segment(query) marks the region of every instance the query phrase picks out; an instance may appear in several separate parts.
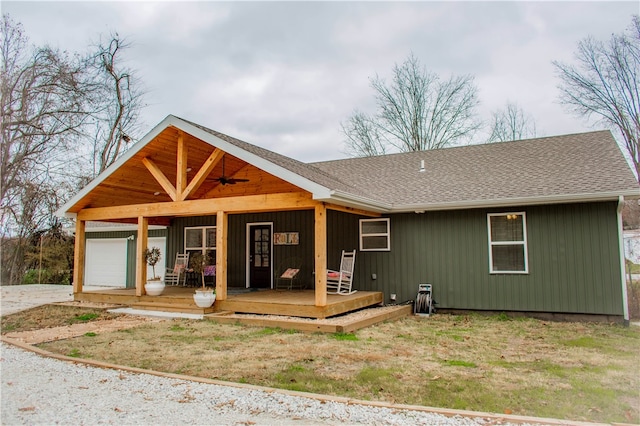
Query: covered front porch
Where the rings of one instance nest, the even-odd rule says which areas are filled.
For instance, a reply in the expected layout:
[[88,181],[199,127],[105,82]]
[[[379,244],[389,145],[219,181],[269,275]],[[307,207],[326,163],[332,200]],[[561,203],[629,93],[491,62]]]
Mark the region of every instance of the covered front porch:
[[136,290],[123,288],[86,291],[75,294],[75,300],[99,303],[106,303],[126,305],[138,309],[206,314],[227,312],[234,313],[277,315],[321,319],[339,315],[382,303],[384,294],[380,292],[360,291],[350,295],[338,295],[328,294],[326,304],[317,307],[314,290],[284,291],[269,290],[237,292],[229,291],[225,300],[217,300],[211,308],[200,308],[195,305],[193,298],[194,288],[178,286],[167,286],[161,296],[137,295]]
[[[195,250],[211,260],[205,265],[214,267],[217,298],[212,311],[282,315],[315,318],[326,318],[383,302],[383,293],[361,291],[349,296],[327,294],[327,267],[341,250],[357,248],[357,228],[342,229],[337,235],[326,218],[334,212],[345,213],[354,217],[381,217],[375,206],[361,200],[345,200],[344,194],[353,188],[304,164],[174,117],[169,116],[108,169],[66,204],[60,211],[76,220],[73,287],[75,299],[124,304],[140,308],[197,313],[192,297],[193,289],[168,287],[161,296],[146,295],[147,267],[145,260],[150,225],[167,226],[171,259],[177,254]],[[99,292],[85,291],[86,224],[91,221],[135,224],[134,265],[135,289],[106,290]],[[309,291],[291,292],[262,291],[237,294],[234,289],[240,287],[253,289],[278,288],[274,283],[282,274],[278,266],[290,257],[302,258],[302,265],[296,268]],[[296,235],[282,244],[274,244],[276,231],[279,235]],[[190,239],[193,229],[203,229],[195,243]],[[172,268],[173,264],[168,259],[165,267]],[[343,237],[346,233],[352,236],[347,242]]]

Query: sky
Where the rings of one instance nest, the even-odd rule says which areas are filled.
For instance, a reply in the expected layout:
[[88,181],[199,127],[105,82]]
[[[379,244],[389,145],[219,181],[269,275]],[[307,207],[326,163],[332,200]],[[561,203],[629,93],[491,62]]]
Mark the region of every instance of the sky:
[[[2,10],[22,25],[32,44],[56,47],[71,52],[84,52],[101,37],[115,31],[132,44],[123,60],[142,81],[147,105],[142,112],[142,135],[171,114],[308,163],[347,157],[341,126],[356,109],[369,113],[375,112],[374,93],[369,84],[376,75],[389,81],[394,64],[400,64],[412,53],[430,71],[445,77],[467,74],[474,76],[479,93],[478,117],[489,122],[492,112],[513,101],[535,120],[538,137],[565,134],[604,128],[573,116],[559,102],[558,79],[551,61],[571,63],[579,41],[589,36],[605,41],[629,27],[632,14],[640,13],[639,2],[509,2],[460,1],[392,2],[180,2],[2,1]],[[482,142],[486,135],[479,131],[474,142]]]

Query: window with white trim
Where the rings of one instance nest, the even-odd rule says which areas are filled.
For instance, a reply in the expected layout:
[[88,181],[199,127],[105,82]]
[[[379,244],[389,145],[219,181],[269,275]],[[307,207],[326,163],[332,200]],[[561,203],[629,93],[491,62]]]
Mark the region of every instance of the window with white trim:
[[487,215],[489,247],[489,259],[490,273],[528,273],[526,222],[525,212],[516,212],[514,213],[492,213]]
[[216,226],[211,227],[185,227],[184,242],[185,253],[190,253],[190,258],[196,253],[200,253],[204,255],[208,254],[215,265],[216,235]]
[[390,251],[390,218],[379,218],[377,219],[362,219],[359,221],[360,225],[360,251]]

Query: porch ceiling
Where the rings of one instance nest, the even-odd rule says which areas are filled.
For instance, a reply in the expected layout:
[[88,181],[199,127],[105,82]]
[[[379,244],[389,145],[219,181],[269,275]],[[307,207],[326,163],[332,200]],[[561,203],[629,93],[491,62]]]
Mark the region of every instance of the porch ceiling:
[[[172,198],[143,162],[144,158],[153,162],[175,189],[178,173],[178,141],[181,131],[173,127],[167,127],[148,143],[107,176],[95,187],[72,206],[67,212],[74,213],[87,208],[122,206],[138,204],[173,202]],[[199,199],[277,193],[300,192],[299,188],[252,165],[224,152],[224,176],[245,179],[249,181],[223,185],[215,179],[223,175],[223,162],[219,157],[213,168],[207,175],[200,187],[186,199]],[[215,147],[185,132],[181,132],[186,150],[186,186],[190,183],[214,151]]]

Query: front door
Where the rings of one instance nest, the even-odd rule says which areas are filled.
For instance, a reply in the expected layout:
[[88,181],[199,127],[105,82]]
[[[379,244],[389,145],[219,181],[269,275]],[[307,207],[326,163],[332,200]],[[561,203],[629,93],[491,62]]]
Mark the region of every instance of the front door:
[[253,288],[271,288],[272,266],[272,224],[252,224],[248,226],[248,282],[248,287]]

